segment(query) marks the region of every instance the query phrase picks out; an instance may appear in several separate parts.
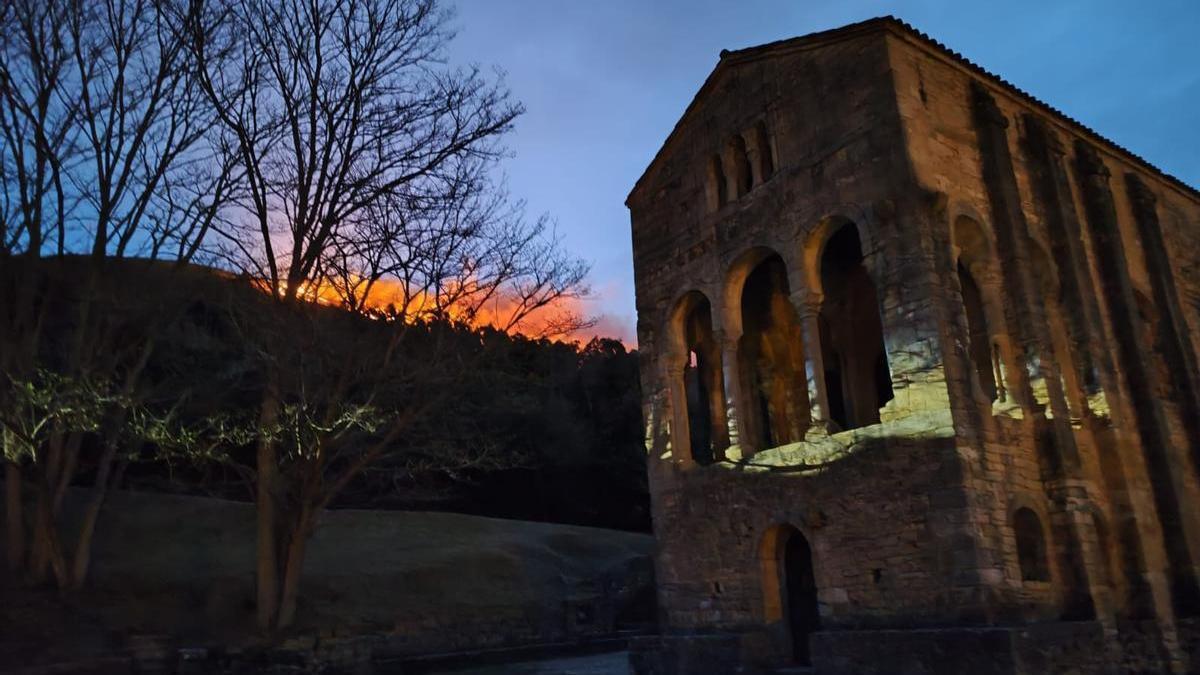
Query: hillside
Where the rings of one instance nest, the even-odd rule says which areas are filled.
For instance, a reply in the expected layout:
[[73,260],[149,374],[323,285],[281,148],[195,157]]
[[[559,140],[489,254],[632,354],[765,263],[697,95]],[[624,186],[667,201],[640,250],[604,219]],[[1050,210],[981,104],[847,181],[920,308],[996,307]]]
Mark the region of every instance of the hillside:
[[[327,637],[387,633],[389,650],[401,653],[445,651],[528,642],[546,642],[611,632],[618,623],[652,617],[651,536],[616,531],[443,513],[337,510],[325,513],[312,541],[304,572],[296,634]],[[74,630],[97,634],[107,631],[111,649],[120,650],[122,641],[135,634],[172,634],[183,644],[245,644],[253,641],[253,512],[251,504],[204,498],[121,492],[113,494],[99,525],[105,536],[97,537],[91,589],[72,609]],[[34,644],[52,636],[38,635],[37,621],[8,616],[7,655],[15,658],[14,643]]]

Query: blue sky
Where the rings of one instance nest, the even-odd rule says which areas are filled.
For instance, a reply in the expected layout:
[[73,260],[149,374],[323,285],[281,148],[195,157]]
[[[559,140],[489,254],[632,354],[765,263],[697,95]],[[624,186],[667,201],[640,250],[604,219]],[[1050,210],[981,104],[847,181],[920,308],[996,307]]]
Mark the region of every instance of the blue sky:
[[635,315],[628,214],[625,197],[717,61],[719,50],[741,48],[830,28],[876,16],[893,14],[1195,187],[1200,182],[1200,0],[988,2],[760,0],[456,0],[458,36],[451,48],[451,60],[502,68],[512,92],[528,108],[507,143],[516,155],[504,164],[513,195],[526,199],[531,213],[548,212],[556,219],[566,247],[591,262],[594,297],[587,309],[605,317],[598,329],[630,341],[634,336]]

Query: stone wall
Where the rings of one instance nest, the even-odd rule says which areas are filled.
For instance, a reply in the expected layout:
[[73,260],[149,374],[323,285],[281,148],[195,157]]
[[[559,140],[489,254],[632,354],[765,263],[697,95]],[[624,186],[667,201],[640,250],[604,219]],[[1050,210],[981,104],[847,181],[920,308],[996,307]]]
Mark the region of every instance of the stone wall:
[[[1195,282],[1197,248],[1189,246],[1200,220],[1198,195],[1032,99],[994,81],[920,38],[900,31],[890,38],[898,98],[917,181],[943,194],[953,254],[966,255],[972,244],[954,239],[965,219],[981,225],[991,244],[985,254],[995,275],[989,289],[1004,318],[996,332],[1012,347],[1006,355],[1011,373],[1022,370],[1023,360],[1037,362],[1026,388],[1029,400],[1016,399],[1021,419],[999,443],[992,422],[1005,413],[981,414],[982,426],[964,435],[983,451],[965,469],[979,521],[981,549],[1008,563],[996,590],[1019,604],[1024,591],[1006,522],[1016,506],[1031,504],[1048,522],[1054,581],[1063,612],[1117,621],[1124,617],[1156,617],[1171,652],[1175,618],[1196,613],[1196,510],[1185,505],[1197,503],[1196,352],[1189,335],[1196,320],[1196,304],[1181,300]],[[956,404],[971,403],[971,396],[951,394]]]
[[[626,202],[631,209],[647,444],[656,535],[661,622],[677,652],[696,634],[734,635],[741,660],[786,663],[791,652],[787,582],[780,577],[781,542],[797,533],[810,547],[821,630],[811,640],[839,650],[839,631],[889,628],[1085,624],[1125,646],[1127,662],[1184,668],[1193,641],[1185,620],[1197,612],[1198,515],[1200,438],[1200,378],[1192,333],[1197,324],[1200,197],[1188,188],[895,20],[886,19],[725,55]],[[1001,644],[1000,673],[1098,667],[1086,659],[1093,630],[1034,628],[978,636]],[[884,354],[872,383],[853,364],[870,322],[835,328],[865,297],[880,320]],[[862,267],[868,292],[853,296],[833,285],[857,277],[829,275],[837,246]],[[912,633],[912,655],[920,661],[929,640]],[[875,388],[879,410],[861,410]],[[848,227],[856,245],[840,244]]]
[[951,440],[921,442],[898,440],[867,442],[852,448],[852,455],[811,475],[772,468],[735,471],[717,468],[659,479],[657,518],[672,525],[659,531],[660,606],[665,623],[672,631],[765,631],[774,652],[787,653],[791,640],[763,585],[764,577],[781,573],[775,569],[777,553],[766,541],[769,531],[782,522],[802,530],[812,548],[822,628],[935,624],[979,609],[982,601],[958,575],[974,581],[972,542],[954,538],[954,524],[929,515],[947,504],[960,505],[959,495],[940,486],[953,482],[957,461]]

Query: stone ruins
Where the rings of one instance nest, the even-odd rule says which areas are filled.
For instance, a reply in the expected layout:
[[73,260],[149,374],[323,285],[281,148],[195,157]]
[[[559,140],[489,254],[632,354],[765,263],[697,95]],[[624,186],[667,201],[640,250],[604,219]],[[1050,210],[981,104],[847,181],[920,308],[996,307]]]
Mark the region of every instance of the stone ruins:
[[638,671],[650,673],[753,672],[810,665],[818,672],[946,672],[1011,673],[1200,670],[1200,374],[1193,332],[1200,327],[1200,193],[898,20],[883,18],[794,39],[725,53],[630,195],[647,450],[658,553],[656,567],[662,636],[637,642],[632,658]]

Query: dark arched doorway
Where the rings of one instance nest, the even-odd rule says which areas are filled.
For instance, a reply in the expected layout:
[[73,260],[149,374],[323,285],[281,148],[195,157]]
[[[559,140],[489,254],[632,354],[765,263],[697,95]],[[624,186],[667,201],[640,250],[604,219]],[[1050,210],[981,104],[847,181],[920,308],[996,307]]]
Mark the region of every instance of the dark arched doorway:
[[788,623],[792,640],[794,658],[796,662],[805,665],[810,663],[809,645],[808,636],[819,628],[819,618],[815,578],[813,570],[811,550],[807,541],[801,533],[793,529],[784,544],[783,562],[784,582]]
[[819,628],[819,616],[817,598],[817,587],[810,545],[805,536],[792,525],[781,524],[769,528],[764,537],[762,545],[764,617],[781,656],[799,664],[806,665],[810,663],[809,636]]

